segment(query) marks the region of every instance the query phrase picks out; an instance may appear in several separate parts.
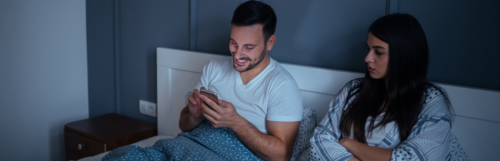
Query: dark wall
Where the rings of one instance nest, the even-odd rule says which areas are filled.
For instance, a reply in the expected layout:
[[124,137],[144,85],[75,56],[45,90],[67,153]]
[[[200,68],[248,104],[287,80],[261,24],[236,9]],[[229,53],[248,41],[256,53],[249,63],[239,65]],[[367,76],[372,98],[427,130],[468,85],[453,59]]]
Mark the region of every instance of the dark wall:
[[188,50],[189,48],[189,1],[120,1],[120,76],[121,99],[119,98],[121,109],[123,115],[138,119],[152,123],[156,123],[156,118],[145,115],[139,113],[139,101],[140,99],[152,102],[156,102],[156,48],[160,46]]
[[156,124],[156,118],[140,114],[138,106],[140,99],[156,103],[156,48],[158,46],[189,50],[189,1],[123,1],[115,0],[99,1],[87,0],[87,18],[89,85],[89,112],[90,118],[108,113],[116,113],[141,120]]
[[99,116],[100,115],[110,113],[114,113],[116,109],[115,98],[115,41],[115,33],[114,35],[115,27],[114,22],[115,18],[114,9],[114,2],[110,0],[99,1],[95,0],[86,0],[87,34],[87,49],[88,77],[89,111],[89,117]]
[[[500,86],[500,65],[494,61],[500,61],[500,53],[493,49],[500,41],[499,27],[500,7],[499,1],[445,1],[361,0],[346,1],[317,0],[313,1],[299,0],[286,1],[274,0],[263,0],[274,8],[278,18],[276,33],[277,41],[269,56],[281,62],[359,72],[363,72],[365,68],[366,45],[367,29],[372,22],[387,13],[399,12],[412,14],[421,22],[428,39],[431,54],[428,78],[432,81],[450,84],[498,90]],[[179,49],[199,51],[218,54],[229,55],[228,42],[231,26],[230,21],[234,10],[243,0],[140,1],[87,1],[87,10],[89,74],[89,87],[90,113],[91,117],[110,112],[114,112],[156,124],[156,119],[139,113],[138,104],[139,99],[156,102],[156,47],[167,47]]]
[[267,3],[274,7],[278,20],[276,32],[277,39],[272,51],[271,56],[278,61],[282,62],[327,68],[344,70],[360,72],[364,72],[365,68],[364,58],[366,55],[366,48],[367,29],[373,21],[380,17],[385,15],[385,0],[362,0],[344,1],[340,0],[330,1],[291,1],[284,3],[279,0],[266,0]]
[[65,151],[64,128],[65,124],[89,118],[88,84],[88,75],[86,21],[86,12],[85,1],[53,0],[49,1],[27,0],[0,0],[0,161],[63,161],[65,157]]
[[430,61],[428,79],[432,81],[474,87],[499,90],[500,86],[500,51],[498,47],[500,43],[500,1],[496,0],[486,0],[468,1],[460,0],[456,1],[436,0],[423,0],[421,1],[401,1],[399,4],[399,11],[414,15],[420,22],[424,29],[428,40],[430,51]]
[[[280,62],[290,63],[352,71],[363,72],[365,68],[364,63],[367,29],[372,22],[378,18],[385,15],[386,0],[330,1],[288,1],[285,3],[279,0],[263,0],[267,3],[272,6],[276,13],[278,18],[277,27],[275,34],[277,38],[275,45],[270,53],[270,56]],[[231,28],[230,22],[235,8],[244,1],[229,1],[220,0],[216,1],[198,1],[197,10],[196,50],[204,52],[230,55],[228,47]]]

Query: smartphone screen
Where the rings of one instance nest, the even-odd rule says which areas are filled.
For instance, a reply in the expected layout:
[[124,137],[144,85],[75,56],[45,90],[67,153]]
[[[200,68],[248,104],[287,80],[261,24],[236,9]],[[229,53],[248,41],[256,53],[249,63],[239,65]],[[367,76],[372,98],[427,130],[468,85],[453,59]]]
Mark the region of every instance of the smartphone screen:
[[[216,93],[211,91],[205,90],[201,90],[200,93],[205,96],[212,100],[213,101],[217,104],[218,104],[218,98]],[[205,104],[206,105],[213,110],[213,108],[209,106],[209,105],[204,102]]]

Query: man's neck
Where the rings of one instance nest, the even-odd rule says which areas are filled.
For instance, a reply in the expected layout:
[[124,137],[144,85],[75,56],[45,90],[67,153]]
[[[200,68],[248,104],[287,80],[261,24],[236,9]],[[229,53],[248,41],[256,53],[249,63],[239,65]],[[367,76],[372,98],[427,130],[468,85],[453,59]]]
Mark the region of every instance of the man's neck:
[[239,72],[240,74],[241,79],[244,85],[245,85],[258,75],[261,72],[270,64],[270,57],[267,55],[266,55],[263,61],[260,63],[254,68],[250,70],[243,72]]

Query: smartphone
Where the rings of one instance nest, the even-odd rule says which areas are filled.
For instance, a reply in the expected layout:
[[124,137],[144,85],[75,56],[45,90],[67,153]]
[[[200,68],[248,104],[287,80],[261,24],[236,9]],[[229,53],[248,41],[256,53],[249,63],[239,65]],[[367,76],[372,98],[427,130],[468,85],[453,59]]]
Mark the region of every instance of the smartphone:
[[[200,90],[200,94],[201,94],[207,97],[213,101],[217,104],[218,104],[218,98],[216,93],[208,90]],[[207,104],[205,103],[207,102],[204,102],[205,104],[206,105],[213,110],[214,109]]]

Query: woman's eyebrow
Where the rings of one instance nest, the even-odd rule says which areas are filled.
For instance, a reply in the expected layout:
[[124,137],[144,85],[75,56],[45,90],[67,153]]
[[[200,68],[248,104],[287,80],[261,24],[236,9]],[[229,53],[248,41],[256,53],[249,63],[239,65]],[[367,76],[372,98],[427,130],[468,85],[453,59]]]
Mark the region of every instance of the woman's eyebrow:
[[367,44],[366,43],[367,47],[377,49],[386,49],[384,47],[380,46],[371,46]]

